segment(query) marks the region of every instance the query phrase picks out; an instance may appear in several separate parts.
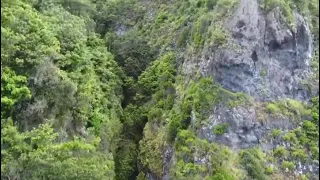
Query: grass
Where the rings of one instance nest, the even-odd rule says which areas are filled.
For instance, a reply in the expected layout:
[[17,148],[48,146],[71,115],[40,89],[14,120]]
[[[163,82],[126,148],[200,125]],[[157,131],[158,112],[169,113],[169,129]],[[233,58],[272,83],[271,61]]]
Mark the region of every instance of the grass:
[[275,138],[279,137],[281,133],[281,130],[279,129],[273,129],[271,132],[272,137]]
[[263,69],[260,73],[261,77],[265,77],[267,74],[267,70]]
[[222,28],[216,28],[212,33],[212,38],[215,46],[219,46],[218,47],[226,43],[227,41],[227,36],[225,32],[224,32]]
[[285,147],[281,146],[277,147],[274,151],[273,154],[275,157],[279,157],[284,158],[282,157],[287,157],[289,153],[286,149]]
[[273,174],[274,170],[273,167],[269,166],[267,167],[266,168],[265,173],[268,175]]
[[283,161],[281,167],[281,168],[285,170],[288,169],[289,171],[293,171],[295,168],[295,163],[293,162],[287,161]]
[[226,133],[227,129],[229,125],[226,123],[221,123],[223,124],[216,125],[213,130],[214,134],[218,135],[222,135],[222,134]]
[[249,104],[253,101],[251,97],[243,93],[239,92],[237,93],[232,93],[232,95],[228,103],[229,107],[232,108],[242,105]]
[[295,119],[301,119],[301,116],[306,116],[311,115],[311,109],[306,105],[296,100],[290,99],[286,99],[286,100],[270,102],[271,103],[267,103],[266,108],[267,112],[277,116],[284,116]]
[[227,104],[230,108],[234,108],[240,106],[240,105],[244,105],[251,104],[253,102],[253,98],[250,96],[244,93],[240,92],[234,93],[225,89],[221,87],[219,87],[218,94],[219,92],[219,97],[225,102],[227,102]]
[[265,0],[263,6],[265,11],[270,12],[272,10],[276,9],[276,7],[279,7],[280,9],[280,11],[284,18],[287,23],[292,27],[294,27],[294,20],[292,10],[290,6],[290,2],[286,0]]
[[295,159],[305,161],[307,158],[307,154],[304,149],[298,148],[296,149],[294,149],[292,153],[292,155]]

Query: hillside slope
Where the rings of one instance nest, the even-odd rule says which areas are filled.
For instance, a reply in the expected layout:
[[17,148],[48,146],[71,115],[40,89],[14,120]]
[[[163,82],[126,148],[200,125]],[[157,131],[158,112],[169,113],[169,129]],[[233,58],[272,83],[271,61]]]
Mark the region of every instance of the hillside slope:
[[157,0],[6,0],[1,2],[1,170],[1,179],[74,179],[159,180],[212,179],[217,180],[264,179],[319,179],[319,92],[319,62],[318,58],[319,46],[319,0],[308,0]]

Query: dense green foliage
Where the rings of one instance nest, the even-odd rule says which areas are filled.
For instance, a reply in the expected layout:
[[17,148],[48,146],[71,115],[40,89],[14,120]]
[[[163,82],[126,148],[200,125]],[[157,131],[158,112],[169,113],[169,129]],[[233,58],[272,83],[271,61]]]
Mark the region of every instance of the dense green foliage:
[[[243,178],[243,172],[239,168],[238,163],[232,163],[237,161],[236,156],[226,147],[218,144],[212,143],[208,143],[208,141],[197,138],[191,131],[187,130],[180,130],[177,136],[177,141],[175,144],[175,149],[177,157],[179,160],[175,166],[169,171],[175,179],[185,179],[183,178],[192,179],[228,179],[232,180],[239,179]],[[199,162],[201,159],[205,159],[205,162]]]
[[263,180],[268,178],[267,177],[265,173],[265,169],[263,159],[264,159],[261,152],[259,149],[253,148],[254,149],[243,150],[245,151],[240,152],[241,163],[247,171],[249,176],[253,178],[254,179],[259,179]]
[[[18,179],[113,179],[114,175],[114,164],[111,152],[115,152],[121,128],[120,116],[122,112],[121,101],[122,97],[121,78],[122,71],[104,45],[103,40],[99,39],[92,24],[89,13],[82,2],[66,5],[72,9],[65,9],[56,1],[40,2],[32,4],[24,1],[1,1],[1,26],[2,38],[1,55],[2,61],[1,68],[2,72],[1,81],[1,103],[2,107],[1,114],[2,133],[1,138],[2,172],[3,178]],[[94,146],[86,141],[93,141],[93,137],[98,137],[102,140]],[[40,125],[50,122],[52,127],[45,125]],[[15,123],[11,123],[11,117]],[[84,127],[88,128],[85,133]]]
[[1,145],[2,149],[1,154],[1,158],[2,162],[1,167],[1,179],[44,179],[57,179],[57,177],[64,180],[77,179],[113,179],[114,175],[114,165],[111,154],[102,153],[98,151],[99,139],[92,139],[90,143],[80,139],[74,139],[74,140],[61,143],[56,142],[58,134],[53,132],[53,129],[47,124],[40,125],[39,128],[27,132],[19,133],[17,128],[13,126],[12,121],[9,121],[2,125],[1,138]]
[[[166,122],[163,112],[171,110],[174,100],[175,91],[173,85],[175,81],[174,77],[176,72],[174,62],[175,58],[173,53],[168,53],[153,61],[147,69],[138,77],[137,86],[132,88],[133,97],[130,104],[126,106],[122,117],[123,125],[123,134],[128,141],[133,141],[140,149],[140,159],[135,159],[133,163],[137,164],[140,160],[143,165],[151,170],[159,177],[160,177],[162,173],[161,152],[163,148],[164,140],[165,135],[163,129],[159,129],[159,126]],[[133,178],[138,175],[133,173],[136,170],[127,170],[129,165],[123,164],[123,168],[116,166],[117,178],[120,179],[128,179],[122,177],[128,177]],[[134,154],[134,150],[129,150],[122,153],[130,154],[136,158],[138,154]],[[121,143],[120,141],[119,148],[127,146],[127,143]],[[117,159],[124,161],[125,156],[117,156]],[[149,122],[146,126],[146,122]]]
[[170,141],[173,141],[178,131],[183,129],[187,129],[190,123],[193,113],[197,119],[199,123],[205,119],[212,106],[219,101],[217,94],[218,89],[209,78],[204,78],[196,82],[191,82],[186,90],[184,95],[179,104],[177,108],[174,108],[171,116],[171,120],[169,124],[168,135]]
[[289,117],[294,120],[300,120],[302,116],[307,116],[311,114],[311,112],[310,108],[306,105],[298,101],[291,99],[285,99],[287,100],[272,102],[268,103],[266,106],[267,111],[275,115],[280,116],[285,116]]
[[227,129],[228,125],[227,123],[221,123],[223,124],[219,124],[215,126],[213,130],[214,134],[219,135],[221,135],[225,133]]
[[[218,86],[211,78],[203,77],[198,73],[191,77],[181,73],[181,62],[200,57],[203,50],[222,48],[230,44],[230,33],[223,28],[224,21],[231,15],[240,0],[185,0],[173,1],[99,0],[3,0],[1,3],[1,175],[1,179],[33,180],[48,179],[88,179],[145,180],[151,176],[155,179],[161,179],[166,171],[172,179],[211,179],[216,180],[265,179],[282,171],[294,171],[298,162],[309,162],[319,158],[318,142],[319,138],[319,98],[315,97],[309,105],[290,99],[265,103],[264,109],[270,114],[295,120],[295,128],[287,132],[277,129],[271,132],[271,140],[282,141],[290,144],[290,148],[280,146],[268,155],[270,160],[258,149],[247,149],[237,153],[231,151],[228,147],[199,138],[198,134],[218,104],[230,109],[253,104],[253,100],[245,93],[232,93]],[[297,8],[310,22],[316,43],[318,39],[318,0],[303,1],[293,0],[267,0],[261,3],[265,11],[270,11],[279,6],[285,20],[294,28],[292,11]],[[212,132],[220,138],[229,131],[229,125],[223,122],[214,126]],[[318,70],[317,60],[313,60],[313,69]],[[267,162],[279,166],[273,169]],[[318,80],[319,74],[313,79]]]

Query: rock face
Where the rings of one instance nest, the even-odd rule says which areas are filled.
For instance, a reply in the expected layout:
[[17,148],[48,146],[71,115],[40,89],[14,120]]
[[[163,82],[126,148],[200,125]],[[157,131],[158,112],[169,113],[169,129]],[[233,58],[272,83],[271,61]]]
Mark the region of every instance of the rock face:
[[[200,69],[201,74],[208,77],[213,77],[215,82],[221,84],[224,88],[234,92],[243,92],[253,97],[257,102],[264,101],[278,100],[284,98],[290,98],[302,101],[310,100],[311,96],[309,89],[301,85],[301,81],[306,80],[312,73],[310,62],[313,50],[312,42],[312,36],[308,25],[302,16],[296,12],[293,13],[295,26],[291,28],[285,22],[278,9],[275,9],[267,14],[263,13],[257,0],[241,0],[235,13],[225,26],[232,36],[228,43],[235,45],[239,48],[226,47],[218,49],[208,49],[206,53],[200,58],[191,62],[188,61],[183,64],[183,73],[188,74],[195,69]],[[284,142],[268,140],[265,136],[273,129],[281,129],[285,132],[294,128],[292,121],[288,118],[276,118],[269,116],[263,121],[258,120],[259,113],[257,108],[252,106],[240,107],[231,109],[223,105],[219,105],[210,115],[207,125],[203,125],[197,133],[198,137],[208,140],[210,142],[218,142],[227,145],[235,151],[253,146],[258,145],[265,151],[271,151],[278,146]],[[296,173],[319,173],[319,168],[317,164],[300,164],[296,168]],[[225,134],[218,136],[213,133],[214,126],[221,123],[228,123],[229,127]]]
[[203,75],[208,76],[213,76],[215,81],[219,83],[225,88],[234,92],[244,92],[258,100],[271,100],[286,97],[304,101],[310,97],[310,93],[307,88],[303,87],[300,82],[309,76],[310,72],[309,63],[312,53],[312,37],[308,25],[301,15],[294,11],[295,25],[295,30],[287,26],[280,14],[279,10],[276,9],[266,15],[260,10],[258,0],[241,0],[237,10],[230,20],[225,25],[226,29],[231,33],[231,38],[230,43],[235,44],[240,48],[222,48],[214,51],[213,49],[206,55],[207,59],[203,58],[200,64],[200,68]]
[[[211,115],[208,120],[208,124],[203,126],[197,133],[199,138],[208,140],[210,142],[217,142],[226,145],[236,152],[240,150],[258,145],[263,151],[267,152],[271,152],[279,146],[283,146],[290,149],[290,144],[280,140],[276,139],[270,138],[271,130],[274,129],[280,129],[286,132],[294,128],[293,122],[289,118],[283,117],[277,117],[269,116],[262,120],[258,120],[260,112],[258,107],[250,106],[233,108],[231,109],[221,104],[216,109]],[[304,174],[308,173],[313,174],[319,174],[319,167],[317,162],[309,163],[303,163],[299,162],[299,166],[296,167],[296,173]],[[228,127],[226,131],[223,135],[215,135],[213,131],[215,126],[222,123],[227,123]]]
[[[288,118],[278,118],[268,117],[267,121],[259,121],[257,117],[259,112],[253,107],[239,107],[231,109],[222,105],[220,105],[216,110],[209,118],[208,125],[202,127],[198,134],[202,138],[206,139],[210,142],[218,142],[226,145],[237,151],[237,150],[250,147],[259,143],[262,143],[265,135],[272,129],[276,128],[281,129],[292,129],[293,125]],[[228,123],[228,129],[226,133],[222,135],[216,135],[212,132],[215,125],[221,124],[222,123]],[[271,148],[267,145],[267,150],[272,150],[272,145]]]
[[[310,93],[307,88],[303,87],[300,82],[305,79],[310,75],[311,71],[309,64],[312,52],[312,37],[308,25],[301,15],[294,11],[295,28],[291,28],[287,26],[277,9],[267,14],[262,13],[258,0],[241,0],[235,13],[230,20],[226,22],[225,27],[231,34],[231,43],[236,44],[237,48],[221,48],[213,52],[209,52],[205,55],[206,59],[202,58],[199,64],[202,74],[206,76],[212,76],[216,82],[220,84],[225,88],[234,92],[243,92],[255,98],[256,102],[263,101],[269,101],[284,98],[291,98],[303,101],[310,99]],[[209,119],[209,125],[201,129],[199,136],[210,141],[218,141],[231,147],[235,150],[252,146],[261,143],[261,140],[268,131],[275,128],[286,130],[293,128],[292,122],[288,119],[274,119],[270,116],[266,118],[268,121],[263,123],[257,119],[257,110],[253,107],[242,107],[231,109],[220,105],[211,115]],[[220,137],[215,136],[212,132],[213,125],[224,122],[230,125],[228,133]]]

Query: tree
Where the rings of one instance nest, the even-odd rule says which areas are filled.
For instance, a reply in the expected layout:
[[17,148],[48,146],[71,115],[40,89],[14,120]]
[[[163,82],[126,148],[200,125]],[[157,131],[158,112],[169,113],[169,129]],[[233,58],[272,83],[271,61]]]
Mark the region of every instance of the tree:
[[49,124],[45,124],[41,125],[37,128],[27,132],[19,133],[17,127],[12,124],[12,121],[8,121],[2,128],[1,135],[1,179],[24,179],[28,180],[47,179],[60,179],[64,180],[77,179],[94,179],[98,180],[103,179],[113,179],[114,175],[113,169],[114,167],[111,154],[104,154],[97,151],[97,147],[99,143],[99,139],[96,139],[89,143],[81,139],[76,139],[61,143],[56,142],[58,134],[54,132]]
[[29,89],[26,85],[27,83],[27,79],[25,76],[17,75],[9,67],[5,67],[2,69],[1,78],[1,110],[1,118],[6,118],[10,116],[12,111],[13,106],[19,101],[25,99],[31,98],[31,93]]
[[139,36],[140,35],[133,32],[125,35],[115,40],[112,44],[111,52],[115,53],[115,58],[119,65],[123,67],[124,71],[127,75],[132,77],[136,80],[140,74],[144,71],[151,61],[153,61],[155,57],[155,51],[152,47],[148,45],[148,42]]

